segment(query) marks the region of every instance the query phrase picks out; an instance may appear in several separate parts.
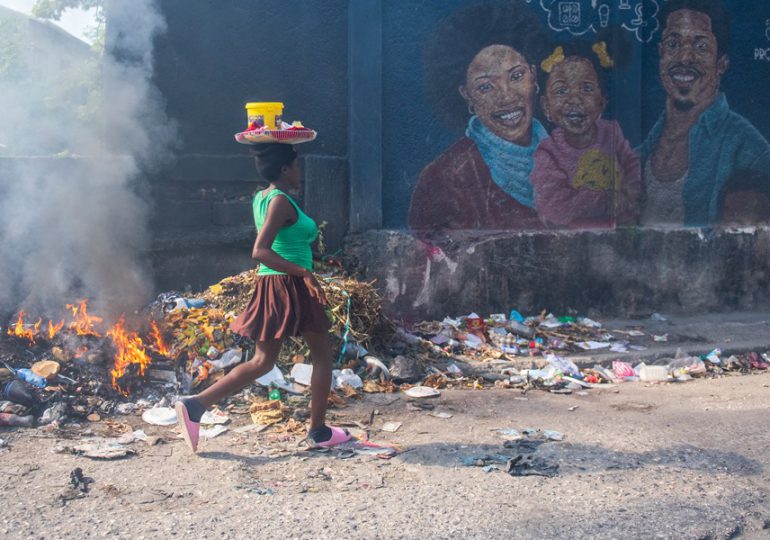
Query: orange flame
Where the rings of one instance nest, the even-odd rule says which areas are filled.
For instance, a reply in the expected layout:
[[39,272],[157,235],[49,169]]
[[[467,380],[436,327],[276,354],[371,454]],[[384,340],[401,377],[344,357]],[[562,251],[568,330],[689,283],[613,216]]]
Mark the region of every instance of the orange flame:
[[127,397],[129,393],[128,390],[121,387],[120,380],[125,374],[128,367],[132,364],[137,364],[139,367],[139,376],[144,375],[146,369],[152,360],[146,353],[145,347],[141,338],[134,332],[130,332],[125,329],[124,322],[124,317],[121,316],[117,323],[107,332],[107,336],[111,337],[118,351],[115,357],[114,369],[111,371],[112,377],[112,387]]
[[52,340],[59,331],[64,327],[65,321],[61,320],[59,324],[54,325],[49,319],[48,324],[48,340]]
[[83,357],[88,351],[89,353],[89,348],[86,346],[78,346],[74,354],[74,358],[79,359]]
[[100,323],[104,320],[97,316],[90,316],[87,311],[87,300],[81,300],[77,305],[67,304],[67,309],[71,310],[73,315],[74,321],[69,326],[70,329],[75,331],[77,335],[84,336],[90,335],[93,336],[100,337],[100,334],[94,330],[94,323]]
[[151,321],[151,331],[150,336],[156,349],[158,353],[165,356],[169,356],[170,352],[168,347],[165,343],[155,320]]
[[24,311],[20,311],[16,323],[7,329],[7,334],[13,336],[28,340],[31,344],[35,344],[35,337],[39,334],[39,329],[42,319],[39,319],[32,329],[26,329],[24,321],[25,313]]

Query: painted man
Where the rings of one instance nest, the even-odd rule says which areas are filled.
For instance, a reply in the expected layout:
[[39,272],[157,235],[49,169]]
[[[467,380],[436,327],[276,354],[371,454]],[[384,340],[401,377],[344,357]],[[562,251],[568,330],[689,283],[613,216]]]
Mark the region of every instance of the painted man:
[[663,223],[696,226],[712,224],[717,220],[724,186],[738,176],[749,176],[761,184],[770,181],[770,144],[745,118],[730,110],[724,94],[720,92],[720,83],[729,66],[728,50],[730,33],[729,14],[719,0],[670,0],[662,13],[663,30],[659,50],[660,56],[659,75],[667,96],[665,110],[641,147],[645,196],[642,221],[645,225]]

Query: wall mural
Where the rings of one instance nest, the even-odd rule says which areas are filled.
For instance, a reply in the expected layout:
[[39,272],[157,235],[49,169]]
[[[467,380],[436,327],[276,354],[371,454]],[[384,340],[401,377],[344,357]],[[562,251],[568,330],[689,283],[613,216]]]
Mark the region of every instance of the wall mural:
[[[731,13],[720,0],[525,0],[460,8],[436,24],[424,47],[425,94],[437,116],[449,126],[463,127],[465,133],[423,167],[411,196],[407,224],[415,231],[466,229],[505,230],[665,225],[694,226],[767,223],[770,219],[770,144],[752,122],[733,109],[720,84],[731,66]],[[649,85],[661,89],[666,100],[656,122],[631,144],[615,114],[613,100],[624,93],[641,93],[640,104]],[[770,17],[751,43],[754,65],[767,67],[770,56]],[[659,59],[656,73],[644,73],[640,84],[624,77],[651,47]]]

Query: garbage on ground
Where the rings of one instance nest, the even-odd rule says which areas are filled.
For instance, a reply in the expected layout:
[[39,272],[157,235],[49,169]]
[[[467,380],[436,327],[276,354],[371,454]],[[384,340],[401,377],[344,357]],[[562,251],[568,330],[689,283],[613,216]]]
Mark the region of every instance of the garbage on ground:
[[[753,353],[725,356],[718,348],[701,357],[681,354],[649,364],[628,362],[628,351],[640,351],[656,341],[678,339],[673,335],[655,336],[640,326],[610,331],[597,320],[575,314],[561,316],[544,311],[528,316],[515,308],[486,316],[476,313],[408,324],[394,322],[383,315],[381,298],[374,285],[337,273],[319,278],[329,300],[330,332],[336,364],[330,406],[341,407],[365,393],[386,393],[401,391],[416,401],[406,404],[409,410],[431,410],[434,406],[418,399],[439,396],[444,388],[482,390],[494,387],[568,394],[640,380],[647,382],[681,382],[697,377],[718,377],[730,373],[747,373],[770,369],[767,355]],[[136,318],[137,331],[130,331],[123,318],[111,325],[88,311],[85,299],[67,306],[63,319],[38,320],[20,312],[3,329],[0,357],[0,424],[54,429],[69,423],[83,425],[105,421],[116,415],[141,414],[146,423],[171,426],[177,420],[171,407],[178,396],[199,393],[253,354],[254,343],[231,332],[230,324],[251,298],[256,278],[256,269],[224,279],[200,293],[164,292]],[[252,415],[255,424],[282,427],[306,414],[306,407],[289,405],[289,399],[306,393],[311,383],[313,365],[304,363],[310,352],[302,339],[289,339],[282,350],[277,365],[254,386],[227,399],[226,417],[233,408]],[[577,362],[571,354],[590,358],[593,351],[607,358],[612,351],[625,356],[612,363]],[[448,413],[433,413],[436,418],[449,418]]]
[[404,394],[411,398],[431,398],[440,396],[440,391],[430,387],[424,386],[415,386],[405,390]]
[[416,358],[399,355],[392,360],[389,370],[390,376],[395,383],[413,383],[421,379],[422,374],[420,370]]
[[668,380],[669,370],[668,366],[656,365],[650,365],[642,364],[634,371],[638,372],[640,379],[645,382],[659,382]]
[[351,370],[346,368],[342,370],[337,374],[336,374],[334,387],[338,388],[342,388],[347,385],[355,389],[363,387],[363,383],[362,379]]
[[200,436],[205,439],[212,439],[228,431],[228,428],[220,424],[214,426],[210,428],[201,428],[199,432]]
[[142,420],[149,424],[161,426],[167,426],[177,424],[177,417],[175,409],[168,407],[155,407],[145,411],[142,415]]
[[254,400],[250,406],[249,410],[253,423],[259,425],[272,425],[283,421],[288,415],[285,407],[280,400]]
[[135,450],[128,448],[115,439],[94,438],[92,439],[85,439],[71,446],[67,445],[58,446],[53,450],[57,453],[69,453],[99,460],[108,460],[119,459],[131,456],[135,454]]
[[512,476],[536,476],[553,477],[558,475],[559,465],[555,463],[550,463],[541,458],[536,457],[532,455],[526,456],[518,455],[507,461],[505,471]]
[[225,424],[229,422],[230,420],[229,416],[224,412],[218,409],[214,409],[208,410],[202,415],[200,422],[201,424],[206,425]]
[[17,427],[34,427],[35,423],[35,417],[31,415],[21,416],[16,414],[6,413],[0,413],[0,426]]
[[486,472],[491,472],[495,470],[503,470],[512,476],[539,476],[552,477],[558,475],[559,465],[536,454],[541,445],[564,440],[565,436],[561,433],[553,430],[542,430],[535,428],[527,428],[520,431],[513,428],[506,428],[495,430],[506,440],[503,444],[504,450],[513,452],[495,454],[473,455],[462,458],[462,465],[480,467]]
[[389,432],[393,433],[399,430],[403,423],[399,422],[386,422],[382,427],[382,431]]
[[311,364],[298,363],[293,365],[290,373],[290,377],[295,381],[293,382],[306,386],[310,386],[312,377],[313,367]]
[[378,444],[370,441],[355,439],[355,438],[350,441],[343,443],[332,448],[332,451],[341,454],[352,454],[376,457],[380,459],[389,459],[399,454],[399,448],[393,445]]

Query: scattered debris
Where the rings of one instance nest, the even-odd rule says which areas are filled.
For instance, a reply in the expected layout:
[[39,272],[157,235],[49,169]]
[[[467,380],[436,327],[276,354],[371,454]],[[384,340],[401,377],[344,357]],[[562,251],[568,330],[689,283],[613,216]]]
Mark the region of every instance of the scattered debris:
[[399,430],[403,423],[399,422],[386,422],[382,427],[382,431],[389,432],[393,433]]
[[411,398],[432,398],[437,397],[441,394],[439,391],[433,388],[426,386],[415,386],[405,390],[404,394]]
[[199,433],[201,438],[208,439],[212,439],[228,431],[228,428],[220,424],[219,424],[209,428],[201,428]]
[[115,439],[91,438],[93,439],[86,439],[72,446],[58,446],[53,450],[57,453],[67,453],[84,456],[92,459],[105,460],[110,460],[119,459],[131,456],[136,453],[133,449],[127,448]]
[[169,426],[177,423],[177,417],[176,412],[173,408],[167,407],[155,407],[145,411],[142,415],[142,420],[149,424],[161,426]]

